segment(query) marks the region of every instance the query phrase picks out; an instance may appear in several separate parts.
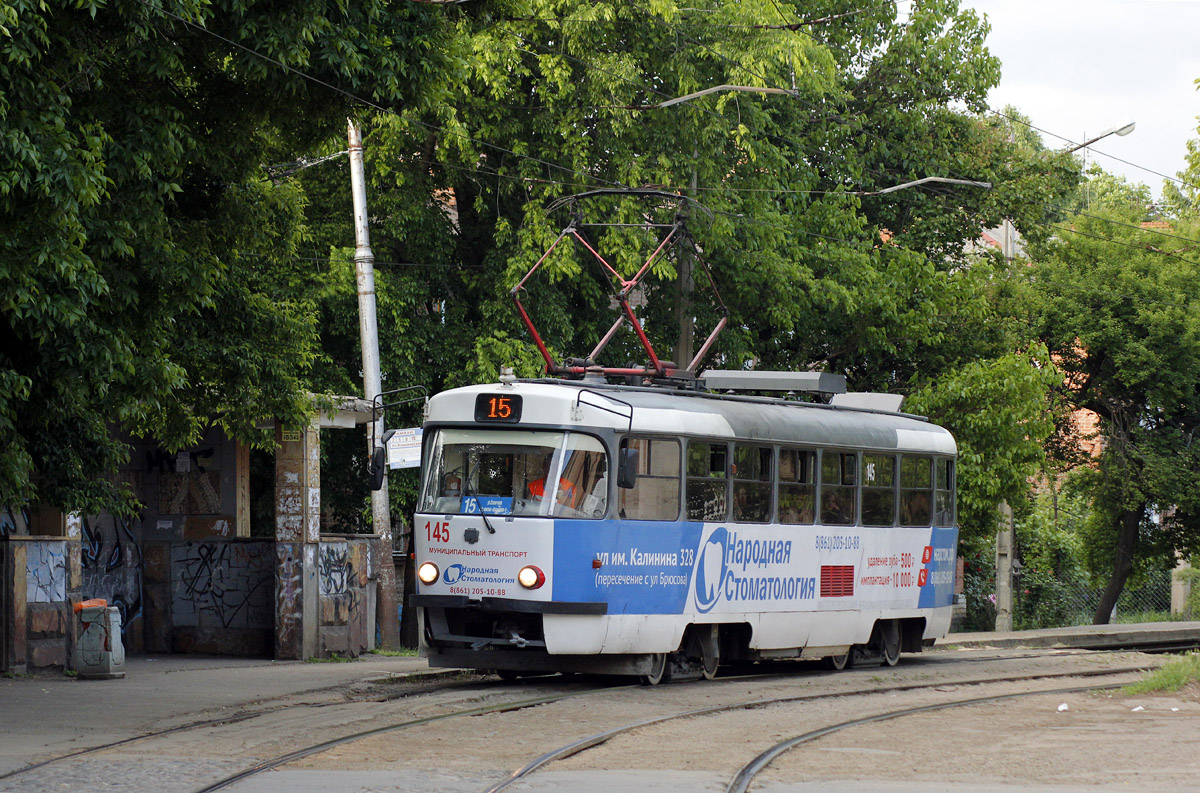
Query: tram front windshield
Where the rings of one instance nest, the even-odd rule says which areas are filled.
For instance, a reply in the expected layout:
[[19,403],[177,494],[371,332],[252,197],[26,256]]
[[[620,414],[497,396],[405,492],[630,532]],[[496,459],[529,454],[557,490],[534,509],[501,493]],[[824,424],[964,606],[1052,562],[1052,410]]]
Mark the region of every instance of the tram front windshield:
[[532,515],[589,518],[602,518],[607,510],[608,458],[599,439],[582,433],[509,430],[440,429],[431,442],[429,462],[424,468],[418,512],[448,514]]

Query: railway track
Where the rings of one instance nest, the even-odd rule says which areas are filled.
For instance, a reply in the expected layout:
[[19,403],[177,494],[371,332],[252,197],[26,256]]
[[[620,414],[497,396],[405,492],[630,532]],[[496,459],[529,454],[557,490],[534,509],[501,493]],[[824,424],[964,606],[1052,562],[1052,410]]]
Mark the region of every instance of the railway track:
[[[602,745],[621,735],[683,719],[712,716],[738,710],[759,709],[772,706],[860,695],[873,695],[934,689],[946,686],[946,680],[933,684],[903,685],[842,692],[797,695],[753,700],[687,711],[628,723],[577,740],[535,758],[504,780],[486,789],[483,793],[498,793],[553,763]],[[765,750],[750,763],[743,767],[727,788],[727,793],[744,793],[751,780],[776,757],[795,746],[850,727],[937,710],[1029,696],[1116,688],[1126,683],[1112,683],[1053,689],[1039,689],[1013,694],[986,696],[903,709],[831,725],[778,743]],[[953,682],[954,686],[985,686],[994,684],[1081,677],[1107,677],[1132,674],[1144,671],[1146,667],[1128,667],[1087,673],[1073,672],[960,681]]]
[[[279,769],[330,750],[382,735],[434,725],[438,722],[526,710],[576,698],[622,691],[653,691],[635,686],[597,685],[593,678],[543,679],[532,679],[518,687],[487,680],[456,681],[325,703],[297,703],[247,710],[216,719],[197,720],[171,728],[114,741],[37,763],[0,776],[0,784],[20,776],[35,777],[37,772],[55,764],[84,761],[86,755],[105,755],[141,742],[151,752],[156,742],[174,735],[243,725],[243,729],[255,727],[255,721],[303,709],[325,711],[336,706],[349,709],[373,703],[388,704],[403,700],[415,707],[436,708],[436,713],[389,718],[366,729],[341,729],[336,736],[255,761],[233,773],[227,773],[191,790],[200,793],[221,790],[273,769]],[[922,667],[939,667],[936,681],[880,685],[878,676],[867,678],[872,684],[862,685],[864,675],[837,673],[813,675],[797,674],[795,664],[789,671],[722,678],[713,683],[667,687],[666,691],[718,691],[754,681],[757,686],[831,684],[828,690],[733,701],[703,709],[687,708],[616,726],[532,759],[510,778],[489,789],[497,791],[554,762],[601,745],[619,735],[670,722],[733,711],[759,709],[778,704],[811,702],[831,699],[1003,682],[1044,680],[1081,675],[1076,671],[1000,676],[945,676],[940,670],[944,661],[926,655],[917,662],[899,668],[923,673]],[[1098,654],[1057,650],[1038,653],[1017,653],[959,660],[989,661],[1002,663]],[[435,702],[437,696],[469,695],[473,700],[465,704]],[[1142,665],[1093,671],[1097,675],[1126,673],[1146,667]],[[498,702],[478,702],[499,695]],[[519,691],[524,696],[507,696]]]

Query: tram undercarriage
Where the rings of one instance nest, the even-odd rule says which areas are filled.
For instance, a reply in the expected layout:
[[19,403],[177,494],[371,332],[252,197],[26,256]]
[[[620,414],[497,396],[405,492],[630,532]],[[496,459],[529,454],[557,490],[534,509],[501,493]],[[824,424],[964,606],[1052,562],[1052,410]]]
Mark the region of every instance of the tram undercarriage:
[[572,673],[636,676],[649,685],[669,681],[712,679],[721,664],[779,660],[822,659],[833,669],[876,665],[895,666],[902,652],[919,652],[934,641],[923,638],[927,622],[924,618],[876,619],[868,640],[862,644],[773,648],[751,647],[753,631],[750,623],[688,624],[676,651],[657,653],[551,653],[547,648],[542,614],[479,608],[427,607],[421,612],[421,653],[432,667],[490,669],[507,679],[533,674]]

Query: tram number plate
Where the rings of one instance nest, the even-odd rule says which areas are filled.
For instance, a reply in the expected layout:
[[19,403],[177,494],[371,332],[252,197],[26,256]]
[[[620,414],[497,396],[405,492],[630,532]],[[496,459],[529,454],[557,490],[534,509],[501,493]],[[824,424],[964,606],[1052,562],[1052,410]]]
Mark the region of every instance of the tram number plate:
[[495,422],[516,423],[520,421],[522,409],[522,399],[521,395],[505,394],[480,394],[476,396],[474,416],[476,422]]

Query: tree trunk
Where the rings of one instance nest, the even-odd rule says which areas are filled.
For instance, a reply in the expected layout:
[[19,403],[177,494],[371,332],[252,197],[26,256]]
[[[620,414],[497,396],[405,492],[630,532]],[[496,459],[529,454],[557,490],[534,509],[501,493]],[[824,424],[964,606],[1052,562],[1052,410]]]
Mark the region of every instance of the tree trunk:
[[1094,615],[1093,624],[1108,624],[1113,610],[1133,567],[1133,561],[1139,534],[1140,525],[1145,511],[1145,504],[1134,510],[1127,510],[1121,514],[1113,572],[1101,596]]

